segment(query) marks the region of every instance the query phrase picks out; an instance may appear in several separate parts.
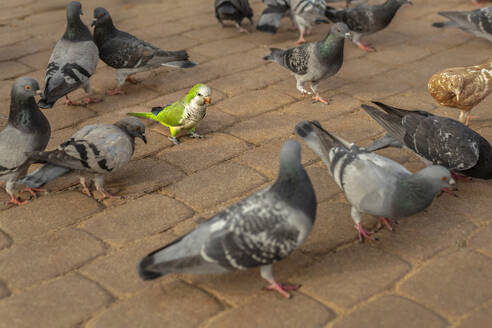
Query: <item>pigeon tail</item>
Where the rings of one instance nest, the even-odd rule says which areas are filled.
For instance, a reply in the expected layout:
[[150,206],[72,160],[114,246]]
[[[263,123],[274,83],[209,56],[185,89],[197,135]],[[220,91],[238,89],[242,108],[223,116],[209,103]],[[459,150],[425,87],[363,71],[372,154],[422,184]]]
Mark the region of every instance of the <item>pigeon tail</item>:
[[145,257],[141,259],[137,266],[137,269],[138,273],[142,280],[151,280],[156,279],[164,275],[163,273],[154,272],[147,269],[149,267],[154,264],[154,258],[151,256],[145,256]]
[[390,134],[390,136],[396,139],[401,143],[403,143],[404,137],[406,133],[405,129],[402,124],[402,118],[403,117],[391,112],[384,112],[373,107],[368,105],[362,104],[362,108],[379,124]]
[[49,103],[48,104],[47,99],[40,99],[38,103],[38,105],[40,108],[47,109],[52,108],[54,105],[54,103]]
[[397,140],[390,135],[389,134],[385,134],[385,135],[377,139],[371,144],[367,147],[365,147],[366,150],[371,152],[383,149],[390,147],[398,148],[402,148],[402,144]]
[[325,11],[325,15],[327,19],[334,23],[339,22],[343,22],[344,16],[344,9],[340,9],[328,6],[327,6]]
[[23,184],[31,188],[39,188],[43,186],[47,183],[53,180],[70,172],[71,170],[67,168],[62,167],[52,164],[48,163],[36,170],[19,181],[20,184]]

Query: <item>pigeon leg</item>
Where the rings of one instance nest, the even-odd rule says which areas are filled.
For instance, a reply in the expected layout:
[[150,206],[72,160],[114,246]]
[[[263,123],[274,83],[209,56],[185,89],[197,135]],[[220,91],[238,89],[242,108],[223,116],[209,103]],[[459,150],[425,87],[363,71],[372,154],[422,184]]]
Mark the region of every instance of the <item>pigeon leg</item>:
[[267,266],[262,266],[260,269],[260,273],[262,277],[270,283],[271,284],[263,289],[269,290],[273,290],[278,292],[283,296],[287,298],[291,298],[291,295],[286,291],[291,290],[296,290],[300,288],[302,286],[298,285],[293,285],[281,284],[275,281],[273,277],[272,266],[273,265],[265,265]]
[[308,92],[305,88],[304,90],[303,82],[302,82],[298,80],[297,81],[296,88],[300,91],[303,96],[311,94],[312,93]]
[[75,102],[71,101],[67,95],[65,95],[66,100],[65,104],[68,106],[79,106],[84,105],[83,103],[79,102]]
[[447,193],[457,198],[459,197],[458,195],[454,193],[450,190],[447,188],[442,188],[441,190],[442,192]]
[[357,46],[361,49],[365,51],[371,52],[375,52],[377,50],[369,45],[364,44],[363,42],[359,41],[357,44]]
[[134,75],[131,75],[127,76],[127,77],[125,81],[133,84],[137,84],[141,81],[138,81],[134,76]]
[[128,74],[120,71],[121,70],[117,70],[117,86],[115,89],[111,89],[107,91],[107,95],[111,95],[109,96],[116,95],[124,95],[125,93],[120,89],[123,84],[124,84],[128,77]]
[[235,26],[240,33],[244,33],[249,34],[249,31],[239,25],[240,24],[236,22],[235,25]]
[[467,126],[469,126],[469,123],[470,119],[476,119],[480,117],[476,116],[471,116],[471,112],[469,112],[465,114],[466,119],[464,124]]
[[82,192],[90,197],[92,197],[92,195],[86,183],[86,181],[84,177],[80,177],[80,183],[82,186]]
[[393,231],[392,223],[393,224],[397,224],[399,223],[395,220],[390,218],[384,217],[379,217],[378,222],[377,230],[380,230],[382,227],[382,223],[384,223],[384,224],[389,231]]
[[120,196],[116,196],[111,194],[104,189],[104,176],[100,175],[96,175],[94,179],[96,190],[100,192],[103,196],[101,199],[102,200],[109,198],[110,199],[122,199],[122,197]]
[[27,192],[31,194],[31,196],[35,197],[37,196],[36,192],[41,192],[46,193],[47,191],[46,189],[40,188],[35,188],[27,187],[20,192]]
[[361,243],[363,242],[365,237],[366,238],[372,240],[378,240],[373,237],[369,236],[373,233],[367,231],[362,227],[360,213],[357,208],[353,207],[351,209],[351,215],[353,220],[355,224],[355,228],[358,230],[359,234],[359,238]]
[[298,45],[305,43],[307,41],[304,39],[304,35],[305,33],[303,29],[300,29],[300,35],[298,40],[293,44]]
[[324,104],[328,104],[329,102],[320,96],[318,91],[318,87],[317,83],[311,83],[311,88],[313,92],[314,96],[312,98],[313,102],[320,102]]
[[87,101],[84,103],[82,104],[87,105],[93,103],[97,103],[102,101],[102,99],[93,98],[91,95],[92,93],[91,94],[90,78],[83,86],[84,91],[85,91],[88,96]]

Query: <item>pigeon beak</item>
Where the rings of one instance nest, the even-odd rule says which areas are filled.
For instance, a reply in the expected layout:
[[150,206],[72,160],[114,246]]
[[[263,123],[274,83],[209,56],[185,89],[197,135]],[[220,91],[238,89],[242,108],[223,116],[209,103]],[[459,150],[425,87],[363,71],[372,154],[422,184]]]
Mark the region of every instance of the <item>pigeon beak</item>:
[[345,38],[351,40],[352,40],[352,34],[350,32],[346,32],[348,33],[345,33]]
[[210,104],[211,102],[211,97],[205,97],[204,100],[205,105],[206,104]]
[[43,91],[39,89],[35,91],[36,95],[41,96],[43,95]]
[[407,0],[407,2],[408,4],[413,6],[414,5],[412,1],[411,0]]
[[98,19],[94,18],[91,23],[91,27],[95,26],[95,25],[97,21],[97,20]]
[[80,9],[80,15],[84,15],[82,9]]
[[452,177],[449,181],[449,185],[455,188],[456,186],[456,182]]
[[145,134],[146,133],[142,133],[140,136],[144,143],[147,144],[147,140]]

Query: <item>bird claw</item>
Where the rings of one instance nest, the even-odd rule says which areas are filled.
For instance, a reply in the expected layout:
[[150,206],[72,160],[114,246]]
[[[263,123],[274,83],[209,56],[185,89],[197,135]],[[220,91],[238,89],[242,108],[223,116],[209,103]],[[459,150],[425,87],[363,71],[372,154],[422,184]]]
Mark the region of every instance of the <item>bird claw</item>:
[[379,240],[378,239],[374,237],[371,236],[372,232],[369,232],[364,229],[361,224],[362,223],[359,223],[355,225],[355,228],[358,230],[359,234],[359,239],[361,243],[363,243],[365,238],[375,241]]
[[125,198],[122,196],[118,196],[110,194],[110,193],[103,189],[99,189],[98,191],[102,194],[102,198],[100,198],[101,201],[107,199],[115,199],[120,200]]
[[200,138],[198,139],[204,138],[204,136],[199,134],[195,132],[190,132],[190,134],[189,134],[191,138]]
[[36,192],[40,192],[47,193],[47,190],[42,188],[34,188],[26,187],[20,192],[26,192],[30,193],[32,197],[36,198],[37,196]]
[[270,285],[265,287],[264,286],[264,290],[270,290],[279,292],[281,295],[287,298],[291,298],[292,296],[286,291],[294,291],[300,288],[302,286],[300,285],[290,285],[277,283],[276,281],[272,281]]
[[295,43],[294,41],[294,45],[299,45],[303,44],[307,42],[304,38],[299,38]]
[[318,94],[312,97],[313,103],[320,102],[326,105],[329,104],[329,101],[328,101],[323,98]]
[[379,217],[376,231],[379,231],[382,227],[383,223],[389,231],[394,231],[394,229],[392,226],[392,224],[397,224],[399,223],[395,220],[390,218],[383,217]]
[[128,76],[125,81],[130,83],[133,84],[137,84],[141,82],[139,81],[133,76]]
[[28,203],[30,201],[24,200],[26,201],[20,201],[17,197],[13,196],[11,198],[6,204],[7,205],[13,204],[14,205],[24,205]]
[[376,49],[372,47],[369,45],[367,45],[361,42],[360,42],[357,44],[359,48],[365,51],[370,52],[376,52]]
[[84,103],[85,105],[98,103],[103,101],[102,99],[98,98],[93,98],[90,96],[86,99],[88,100]]
[[459,198],[459,196],[458,195],[447,188],[442,188],[441,190],[441,194],[444,193],[445,193],[452,195],[454,197]]
[[125,92],[123,91],[118,87],[117,88],[108,90],[106,93],[106,94],[110,96],[117,95],[125,95]]
[[168,139],[172,142],[173,142],[174,145],[178,145],[180,143],[178,139],[175,137],[168,137]]

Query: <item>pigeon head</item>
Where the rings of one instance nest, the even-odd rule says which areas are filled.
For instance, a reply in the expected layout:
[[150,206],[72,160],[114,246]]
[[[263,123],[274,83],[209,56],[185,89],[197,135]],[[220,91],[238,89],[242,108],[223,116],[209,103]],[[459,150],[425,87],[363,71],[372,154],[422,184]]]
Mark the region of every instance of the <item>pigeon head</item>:
[[453,179],[449,170],[442,166],[438,165],[432,165],[423,169],[415,174],[415,178],[421,178],[431,184],[433,191],[437,192],[443,188],[451,189],[455,189],[456,183],[454,179]]
[[12,99],[28,99],[37,95],[43,94],[39,87],[38,83],[35,79],[28,77],[20,77],[15,81],[12,89],[11,94]]
[[145,133],[145,126],[142,121],[134,117],[129,117],[119,121],[114,124],[129,134],[130,136],[142,139],[144,143],[147,143],[147,141]]
[[342,38],[346,38],[350,40],[352,39],[352,34],[349,29],[348,26],[344,23],[336,23],[331,26],[330,33],[331,34],[338,37]]
[[210,104],[211,102],[211,90],[207,85],[203,84],[199,83],[201,84],[196,84],[190,91],[186,97],[186,103],[189,104],[197,106],[202,106],[206,104]]
[[106,23],[107,22],[113,22],[109,13],[105,8],[99,7],[95,9],[94,10],[94,18],[91,24],[91,26],[100,26]]
[[67,15],[67,19],[69,20],[73,18],[80,17],[80,15],[83,15],[81,3],[76,1],[73,1],[68,4],[66,9]]

